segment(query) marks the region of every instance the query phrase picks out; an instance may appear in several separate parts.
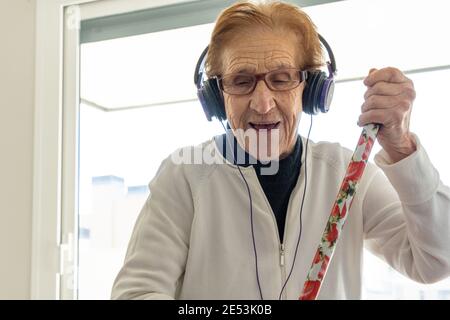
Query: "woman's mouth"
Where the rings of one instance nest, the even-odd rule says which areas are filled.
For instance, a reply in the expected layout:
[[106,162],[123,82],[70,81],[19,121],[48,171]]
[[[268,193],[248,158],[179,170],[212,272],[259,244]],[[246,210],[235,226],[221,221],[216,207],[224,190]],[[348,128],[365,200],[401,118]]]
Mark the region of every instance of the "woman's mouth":
[[250,127],[256,130],[265,130],[263,129],[270,131],[268,130],[276,129],[279,127],[280,123],[280,121],[276,122],[263,122],[265,123],[259,122],[249,122]]

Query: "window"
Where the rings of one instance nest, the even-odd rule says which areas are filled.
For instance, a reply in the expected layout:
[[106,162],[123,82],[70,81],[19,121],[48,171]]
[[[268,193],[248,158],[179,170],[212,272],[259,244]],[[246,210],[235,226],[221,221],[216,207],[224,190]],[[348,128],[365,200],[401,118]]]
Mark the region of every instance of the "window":
[[[80,236],[79,257],[79,299],[108,298],[114,278],[122,264],[133,225],[148,194],[147,186],[164,158],[179,147],[198,144],[220,133],[223,129],[219,122],[207,122],[203,112],[196,99],[193,78],[195,63],[206,45],[208,35],[211,31],[211,24],[190,27],[85,44],[81,44],[81,92],[82,102],[80,108],[80,192],[79,226],[86,238]],[[184,51],[190,51],[187,55],[179,55]]]
[[[129,238],[136,218],[148,194],[147,186],[163,159],[178,147],[200,143],[224,131],[218,122],[208,123],[196,98],[193,80],[194,67],[199,55],[206,45],[212,28],[210,23],[144,34],[85,43],[80,46],[81,71],[80,93],[81,99],[80,111],[79,228],[79,299],[109,299],[112,282],[122,264]],[[339,75],[331,112],[315,117],[311,137],[314,141],[324,140],[340,142],[345,147],[354,149],[361,130],[356,124],[365,89],[361,81],[370,67],[396,66],[404,70],[414,70],[408,76],[414,80],[417,93],[411,126],[413,131],[417,133],[444,181],[450,183],[449,157],[441,146],[445,145],[447,135],[441,133],[450,112],[444,98],[445,84],[450,83],[450,49],[441,33],[450,27],[443,16],[447,4],[443,1],[429,1],[426,7],[417,1],[381,1],[375,2],[351,0],[305,8],[332,47],[337,60]],[[427,286],[418,284],[406,279],[370,254],[365,254],[363,297],[369,299],[449,299],[450,280]],[[304,114],[300,126],[301,135],[306,135],[310,123]],[[404,7],[408,7],[408,16],[400,15]],[[404,19],[400,27],[396,22],[399,15]],[[372,153],[372,157],[380,149],[377,144]]]

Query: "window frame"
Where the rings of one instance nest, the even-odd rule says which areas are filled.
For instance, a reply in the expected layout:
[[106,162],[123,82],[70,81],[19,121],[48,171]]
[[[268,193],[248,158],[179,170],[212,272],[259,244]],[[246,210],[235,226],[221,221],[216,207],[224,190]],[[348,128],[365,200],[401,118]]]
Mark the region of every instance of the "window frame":
[[63,119],[63,46],[65,26],[63,12],[68,6],[91,2],[96,0],[55,0],[51,1],[38,1],[36,9],[36,37],[35,102],[34,130],[33,189],[32,225],[31,290],[31,299],[60,299],[61,250],[67,252],[67,248],[61,238],[62,187],[63,143]]

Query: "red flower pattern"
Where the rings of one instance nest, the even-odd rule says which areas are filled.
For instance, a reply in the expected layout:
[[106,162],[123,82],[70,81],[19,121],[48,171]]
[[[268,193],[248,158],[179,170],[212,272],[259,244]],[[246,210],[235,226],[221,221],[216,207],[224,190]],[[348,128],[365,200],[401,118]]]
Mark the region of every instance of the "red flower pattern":
[[315,299],[318,293],[320,286],[320,281],[316,280],[309,280],[307,281],[306,281],[303,289],[303,293],[301,295],[299,299],[302,300],[311,300]]
[[340,215],[341,219],[345,218],[347,211],[346,203],[344,201],[344,204],[341,211]]
[[352,161],[349,165],[347,169],[347,174],[346,172],[345,180],[351,181],[355,182],[358,181],[362,174],[364,170],[366,163],[363,161],[354,162]]
[[338,217],[340,216],[339,207],[336,202],[333,207],[332,214],[333,217]]
[[337,225],[338,224],[335,223],[331,224],[330,229],[326,237],[327,241],[330,242],[330,247],[335,242],[338,237],[338,232]]

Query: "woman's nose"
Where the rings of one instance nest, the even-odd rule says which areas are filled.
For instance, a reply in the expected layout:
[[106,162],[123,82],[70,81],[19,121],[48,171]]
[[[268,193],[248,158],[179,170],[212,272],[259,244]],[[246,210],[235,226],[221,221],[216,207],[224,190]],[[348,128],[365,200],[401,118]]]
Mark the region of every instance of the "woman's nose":
[[261,114],[265,114],[275,107],[274,92],[270,90],[264,81],[261,80],[257,82],[255,89],[252,94],[250,104],[250,108]]

